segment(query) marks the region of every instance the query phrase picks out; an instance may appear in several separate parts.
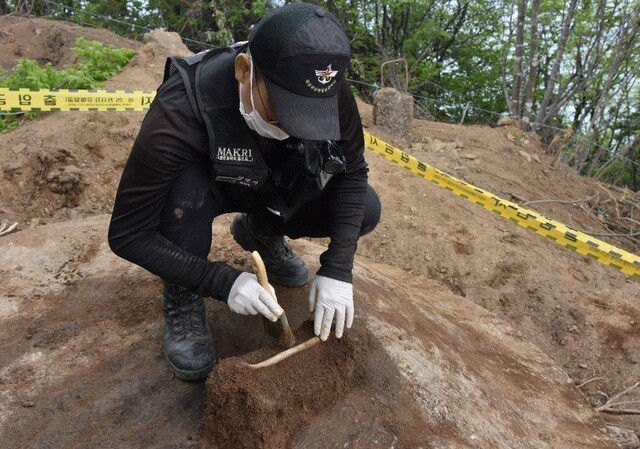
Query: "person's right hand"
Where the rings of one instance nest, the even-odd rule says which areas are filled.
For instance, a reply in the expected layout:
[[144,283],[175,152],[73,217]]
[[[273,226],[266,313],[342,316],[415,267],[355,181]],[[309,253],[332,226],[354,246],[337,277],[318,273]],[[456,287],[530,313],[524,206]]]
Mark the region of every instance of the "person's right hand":
[[261,286],[254,274],[243,272],[235,281],[230,291],[227,303],[229,307],[233,312],[245,315],[255,315],[259,313],[272,321],[276,321],[284,311],[279,305],[275,299],[275,291],[271,285],[269,285],[273,296]]

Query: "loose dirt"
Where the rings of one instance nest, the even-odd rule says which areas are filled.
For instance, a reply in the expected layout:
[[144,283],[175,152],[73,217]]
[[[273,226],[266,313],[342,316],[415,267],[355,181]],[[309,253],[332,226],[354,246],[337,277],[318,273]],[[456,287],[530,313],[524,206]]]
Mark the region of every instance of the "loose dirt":
[[[364,376],[361,352],[366,352],[371,345],[371,338],[362,334],[360,329],[340,340],[331,339],[328,343],[308,349],[296,357],[272,366],[253,371],[248,365],[249,357],[224,359],[206,381],[207,401],[205,415],[205,424],[210,442],[222,447],[253,448],[260,446],[272,448],[286,447],[297,429],[305,422],[343,397],[357,383],[362,384]],[[297,341],[305,341],[313,336],[313,323],[307,322],[296,334]],[[256,363],[267,359],[274,354],[272,349],[264,348],[251,354]]]
[[[269,423],[257,423],[262,433],[294,447],[320,447],[329,441],[354,447],[610,447],[601,431],[607,423],[640,433],[640,420],[633,415],[595,415],[591,407],[640,380],[640,283],[506,221],[369,153],[370,181],[382,199],[383,213],[379,228],[360,242],[355,286],[357,314],[351,341],[370,341],[366,351],[354,352],[356,375],[345,378],[345,394],[321,396],[327,408],[288,404],[301,416],[289,419],[286,432]],[[161,345],[160,283],[145,271],[111,256],[105,241],[106,224],[119,178],[144,113],[49,113],[23,123],[19,130],[0,136],[0,218],[19,223],[18,233],[0,238],[3,284],[0,288],[0,439],[3,447],[200,447],[206,428],[214,435],[213,408],[206,409],[204,383],[187,383],[172,379],[164,364]],[[594,199],[576,204],[545,203],[530,207],[578,229],[605,232],[603,217],[616,217],[616,207],[632,196],[581,176],[562,164],[554,166],[535,136],[512,127],[494,128],[414,121],[412,143],[374,129],[369,105],[358,103],[368,131],[433,166],[516,203],[544,199]],[[20,56],[63,66],[73,60],[70,43],[79,35],[139,51],[126,70],[105,84],[109,88],[154,90],[159,83],[166,55],[188,53],[173,34],[156,32],[144,45],[119,38],[108,32],[65,23],[0,16],[0,67],[9,70]],[[206,303],[219,358],[248,357],[267,344],[259,320],[235,316],[222,303]],[[249,259],[227,240],[229,216],[217,220],[211,257],[250,271]],[[296,297],[292,312],[297,327],[306,319],[304,293],[278,289],[279,298]],[[314,243],[296,242],[296,247],[314,267],[323,239]],[[289,383],[298,389],[305,378],[289,374],[279,379],[282,389]],[[615,238],[608,241],[638,254],[640,249],[631,241]],[[537,362],[533,368],[504,345],[516,347]],[[587,404],[563,373],[576,385],[595,378],[582,388]],[[428,322],[440,312],[459,320]],[[268,388],[270,378],[249,385],[259,389]],[[620,400],[640,400],[637,388]],[[405,288],[404,298],[420,298],[418,306],[396,295]],[[372,266],[385,280],[370,281]],[[555,431],[548,427],[550,415],[558,418]],[[380,298],[374,290],[391,285]]]

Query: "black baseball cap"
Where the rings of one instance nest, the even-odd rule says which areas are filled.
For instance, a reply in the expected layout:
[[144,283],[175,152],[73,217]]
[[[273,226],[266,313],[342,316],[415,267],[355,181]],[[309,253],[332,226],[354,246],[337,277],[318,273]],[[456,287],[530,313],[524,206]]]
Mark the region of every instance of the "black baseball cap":
[[253,27],[249,39],[249,47],[252,58],[265,80],[270,99],[282,128],[289,134],[300,139],[315,140],[340,140],[340,128],[337,96],[338,84],[343,78],[351,56],[349,40],[335,16],[320,7],[305,3],[292,3],[276,9],[265,16]]

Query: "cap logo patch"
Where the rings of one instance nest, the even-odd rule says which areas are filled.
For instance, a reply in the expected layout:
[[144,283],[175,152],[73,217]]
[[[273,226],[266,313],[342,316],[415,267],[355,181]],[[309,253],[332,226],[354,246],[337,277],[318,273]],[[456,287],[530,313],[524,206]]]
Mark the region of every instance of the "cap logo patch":
[[326,84],[330,82],[338,73],[338,71],[334,70],[332,70],[332,66],[330,63],[325,70],[316,70],[314,74],[318,77],[318,81],[322,84]]

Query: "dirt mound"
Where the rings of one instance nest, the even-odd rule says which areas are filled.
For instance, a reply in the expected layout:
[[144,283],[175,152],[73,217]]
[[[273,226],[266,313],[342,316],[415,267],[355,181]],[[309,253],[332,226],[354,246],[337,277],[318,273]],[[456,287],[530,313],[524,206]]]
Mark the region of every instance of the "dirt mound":
[[22,58],[36,60],[41,64],[50,63],[56,67],[63,68],[75,62],[75,54],[72,50],[76,37],[83,37],[88,40],[95,40],[122,48],[138,48],[140,43],[120,37],[104,29],[83,27],[67,22],[59,22],[36,18],[29,18],[11,15],[0,16],[0,46],[2,50],[0,54],[0,69],[7,71],[14,67],[17,61]]
[[[0,217],[19,223],[19,230],[42,224],[110,212],[121,173],[145,113],[44,113],[39,120],[28,120],[16,131],[3,135],[0,144]],[[161,81],[166,58],[171,55],[186,55],[191,54],[176,34],[157,30],[144,36],[146,44],[142,45],[125,40],[103,30],[86,29],[86,37],[125,47],[137,47],[137,53],[127,67],[115,78],[105,83],[105,88],[132,90],[154,90]],[[2,36],[15,44],[8,45],[9,53],[19,53],[23,42],[31,42],[35,47],[28,46],[32,52],[49,42],[46,33],[57,33],[72,41],[80,27],[69,23],[3,16],[0,21],[11,22]],[[62,48],[62,60],[69,62],[73,55],[69,46]]]
[[[13,334],[3,334],[0,367],[11,366],[13,371],[3,371],[0,392],[24,378],[20,399],[0,403],[0,417],[28,414],[29,419],[54,412],[87,427],[81,436],[99,438],[102,431],[141,447],[186,442],[166,424],[167,416],[196,436],[201,429],[194,418],[204,416],[204,386],[171,382],[162,361],[159,325],[158,285],[145,271],[114,259],[95,259],[127,274],[125,278],[101,273],[102,266],[80,266],[78,262],[109,253],[102,233],[89,242],[72,220],[111,212],[118,180],[144,113],[54,113],[26,122],[16,131],[0,136],[0,218],[18,222],[26,241],[48,232],[50,239],[42,249],[7,249],[12,237],[1,237],[5,280],[0,288],[0,317]],[[640,283],[506,221],[369,153],[370,180],[382,199],[383,209],[381,225],[359,243],[359,256],[404,270],[404,282],[397,271],[388,274],[393,281],[413,286],[426,303],[441,297],[453,307],[472,301],[508,323],[549,356],[579,385],[594,407],[640,380]],[[413,142],[402,142],[372,127],[371,106],[358,103],[369,132],[443,171],[515,202],[548,199],[593,199],[572,204],[540,203],[531,208],[576,228],[604,232],[600,208],[613,217],[623,194],[577,174],[563,165],[553,166],[534,135],[512,128],[493,128],[414,121]],[[2,67],[9,68],[19,45],[23,54],[46,53],[47,42],[38,37],[37,29],[54,29],[137,49],[138,54],[124,71],[106,84],[108,88],[153,90],[159,85],[166,55],[182,51],[174,34],[158,33],[159,39],[125,45],[105,30],[82,29],[72,24],[35,20],[6,16],[0,18],[0,38],[3,46]],[[304,441],[320,441],[338,421],[344,441],[349,441],[349,422],[373,438],[389,448],[395,440],[383,420],[363,416],[359,408],[369,408],[384,415],[386,407],[401,407],[374,394],[371,399],[351,393],[343,409],[317,415],[308,426],[318,431],[317,440],[309,429],[293,439],[292,446]],[[408,359],[425,354],[459,354],[455,367],[474,362],[498,363],[487,354],[488,343],[480,339],[473,345],[448,346],[458,338],[455,332],[430,344],[409,339],[416,329],[382,340],[386,353],[396,351]],[[211,324],[243,336],[231,343],[215,336],[221,358],[247,353],[263,345],[262,336],[250,328],[261,324],[231,316],[216,305],[209,316]],[[439,392],[428,405],[453,427],[459,426],[468,391],[455,390],[467,384],[465,378],[455,375],[447,383],[458,395]],[[475,409],[479,420],[513,409],[514,392],[504,396],[499,390],[472,393],[486,401]],[[72,379],[60,380],[67,367],[88,367],[94,359],[105,363],[89,369],[76,413]],[[371,297],[361,279],[356,287],[358,321],[376,322],[371,309],[364,309]],[[601,415],[607,424],[640,431],[638,416]],[[55,433],[56,420],[39,425],[35,434],[62,441]],[[477,309],[473,318],[460,318],[487,327],[496,318]],[[637,245],[625,238],[604,239],[638,254]],[[237,266],[250,270],[243,257],[232,251],[225,255]],[[34,424],[11,430],[16,442],[26,442],[25,430]],[[194,403],[182,406],[180,416],[171,408],[186,396]],[[406,316],[410,320],[435,312],[419,308]],[[625,401],[640,400],[639,388],[620,398]],[[394,383],[387,379],[369,390],[379,392]],[[104,345],[100,332],[120,332]],[[91,345],[74,345],[78,335],[91,339]],[[545,378],[544,366],[555,373],[556,367],[547,361],[537,373]],[[426,365],[405,376],[416,378],[431,365]],[[40,399],[44,413],[30,397],[46,398],[48,393],[52,400]],[[476,435],[470,424],[458,433]],[[427,334],[431,323],[421,323],[418,330]],[[370,361],[368,371],[385,378]],[[121,390],[105,397],[104,386]],[[61,307],[60,315],[48,315],[47,309]],[[129,366],[131,353],[139,360],[135,367]],[[393,289],[387,295],[391,304],[397,296]],[[536,434],[535,425],[520,431]],[[600,421],[584,420],[599,429]],[[489,397],[496,409],[485,407]],[[495,447],[472,442],[468,446]],[[370,357],[384,357],[375,350]],[[160,429],[150,436],[148,428]]]
[[[431,282],[417,287],[402,271],[359,259],[353,277],[359,296],[356,322],[346,341],[320,345],[263,372],[236,372],[228,361],[206,382],[211,401],[205,414],[205,383],[173,380],[163,357],[161,342],[160,280],[112,255],[104,241],[109,216],[104,216],[39,227],[39,233],[25,231],[5,237],[0,255],[0,274],[4,280],[0,315],[0,445],[4,448],[41,447],[211,447],[204,437],[203,422],[210,431],[221,425],[213,405],[235,400],[239,415],[223,422],[242,433],[230,441],[213,441],[220,447],[238,447],[236,443],[251,445],[242,435],[262,434],[252,447],[295,447],[314,448],[343,446],[375,448],[401,447],[564,448],[614,449],[618,446],[601,430],[602,423],[564,373],[544,354],[492,315]],[[263,331],[260,318],[237,316],[220,302],[207,301],[207,315],[220,359],[243,355],[252,362],[268,354],[269,339]],[[242,253],[228,234],[228,220],[222,219],[213,228],[218,237],[212,255],[244,269],[250,265],[248,253]],[[295,329],[308,319],[307,288],[276,289]],[[323,247],[300,240],[294,245],[314,270]],[[230,394],[216,399],[218,385]],[[254,402],[242,402],[243,393]],[[239,396],[230,395],[236,384]]]
[[[370,182],[381,195],[383,207],[381,223],[375,233],[361,241],[358,250],[360,255],[398,267],[413,275],[418,282],[436,281],[458,297],[468,299],[494,313],[517,329],[558,363],[578,385],[590,380],[582,389],[594,406],[602,406],[608,398],[636,383],[640,375],[640,282],[581,255],[574,253],[444,190],[378,157],[369,156]],[[582,177],[564,165],[553,166],[534,135],[512,128],[494,128],[414,121],[414,142],[411,148],[392,136],[371,127],[367,130],[379,138],[399,147],[426,163],[504,198],[519,202],[538,200],[581,200],[592,197],[615,206],[610,195],[622,204],[624,195],[592,179]],[[608,233],[587,202],[567,204],[549,202],[529,206],[543,214],[576,228]],[[633,415],[602,415],[607,423],[640,432],[640,419]],[[638,245],[628,239],[600,237],[639,255]],[[358,103],[366,125],[372,123],[370,106]],[[640,400],[640,387],[624,396],[626,401]],[[522,153],[531,155],[530,162]]]
[[[255,370],[250,368],[247,364],[260,362],[274,355],[274,349],[262,348],[244,357],[224,359],[206,381],[207,398],[205,416],[205,426],[209,441],[222,447],[245,448],[280,448],[289,446],[295,431],[321,411],[335,404],[356,385],[361,388],[364,381],[364,354],[372,348],[371,336],[365,335],[363,329],[358,329],[339,340],[333,338],[325,344],[315,346],[279,364]],[[296,333],[297,341],[302,342],[313,337],[313,322],[307,322]]]

